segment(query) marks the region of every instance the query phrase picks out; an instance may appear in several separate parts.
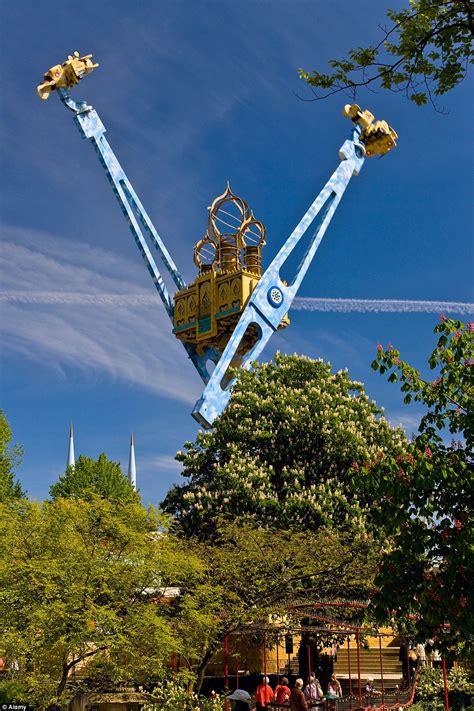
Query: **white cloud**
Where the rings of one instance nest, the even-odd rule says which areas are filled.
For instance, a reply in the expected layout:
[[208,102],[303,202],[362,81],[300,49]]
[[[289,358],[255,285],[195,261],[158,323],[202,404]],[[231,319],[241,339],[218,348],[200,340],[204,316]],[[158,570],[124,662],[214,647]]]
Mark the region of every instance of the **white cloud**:
[[144,470],[155,470],[169,472],[182,472],[182,463],[177,461],[176,460],[173,455],[151,455],[153,456],[145,457],[140,459],[140,468]]
[[[118,379],[187,403],[193,403],[199,395],[202,384],[182,347],[171,334],[171,326],[150,280],[149,290],[139,288],[136,283],[146,283],[147,274],[117,255],[70,240],[66,242],[52,235],[18,228],[4,228],[4,240],[0,257],[0,266],[5,297],[0,301],[3,352],[22,356],[60,371],[69,368],[80,369],[85,375],[100,372],[113,379]],[[135,293],[140,303],[129,304],[126,294]],[[104,290],[115,295],[115,299],[99,299]],[[35,296],[39,289],[43,297]]]
[[417,412],[408,413],[404,411],[395,411],[390,413],[386,412],[385,415],[393,426],[401,426],[404,430],[408,438],[413,434],[418,432],[418,428],[423,412]]

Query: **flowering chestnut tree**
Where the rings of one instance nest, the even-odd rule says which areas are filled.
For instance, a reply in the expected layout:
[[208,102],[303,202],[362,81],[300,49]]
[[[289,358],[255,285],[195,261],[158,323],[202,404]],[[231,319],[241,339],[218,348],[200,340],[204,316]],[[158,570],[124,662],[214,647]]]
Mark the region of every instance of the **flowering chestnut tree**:
[[164,501],[164,510],[175,515],[186,533],[203,537],[212,533],[217,519],[242,519],[253,525],[294,530],[315,530],[324,526],[364,530],[369,510],[376,505],[367,489],[363,464],[387,456],[397,456],[407,445],[402,430],[392,428],[374,402],[366,396],[362,383],[351,380],[346,369],[333,374],[330,364],[304,357],[277,354],[273,362],[255,365],[253,371],[239,371],[229,406],[216,422],[213,431],[199,433],[195,442],[186,442],[186,452],[176,456],[184,465],[185,484],[173,487]]
[[[365,467],[366,476],[371,480],[373,494],[383,505],[373,512],[391,542],[383,558],[377,580],[380,591],[376,599],[380,615],[385,617],[387,608],[399,617],[411,612],[416,615],[420,639],[434,637],[445,650],[456,641],[465,642],[473,638],[473,621],[471,588],[474,575],[472,554],[473,540],[472,512],[473,506],[474,377],[474,324],[448,319],[442,314],[434,332],[439,334],[437,345],[429,359],[429,366],[435,373],[433,379],[423,378],[419,371],[400,359],[400,352],[391,346],[386,349],[380,346],[372,367],[388,377],[391,382],[399,381],[407,404],[414,400],[427,407],[419,426],[419,433],[403,453],[380,460],[373,466]],[[391,516],[382,515],[387,506]]]

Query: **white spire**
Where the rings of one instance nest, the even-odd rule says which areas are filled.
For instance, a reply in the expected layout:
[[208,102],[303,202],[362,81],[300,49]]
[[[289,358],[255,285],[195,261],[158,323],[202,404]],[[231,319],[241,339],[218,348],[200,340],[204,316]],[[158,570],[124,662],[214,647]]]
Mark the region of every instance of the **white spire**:
[[68,468],[70,466],[74,467],[75,465],[74,441],[73,427],[72,422],[70,426],[69,441],[69,446],[67,464]]
[[136,491],[136,466],[135,461],[134,438],[133,431],[131,435],[130,447],[130,451],[128,473],[128,477],[130,482]]

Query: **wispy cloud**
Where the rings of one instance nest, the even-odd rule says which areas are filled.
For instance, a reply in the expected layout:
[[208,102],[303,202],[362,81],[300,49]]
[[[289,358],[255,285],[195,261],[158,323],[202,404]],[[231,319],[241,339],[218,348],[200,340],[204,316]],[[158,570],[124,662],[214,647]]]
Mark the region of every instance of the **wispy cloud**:
[[[18,355],[60,371],[70,368],[82,370],[85,375],[101,372],[113,379],[118,379],[187,403],[193,403],[199,395],[200,383],[181,345],[170,336],[170,324],[150,281],[149,291],[138,288],[137,283],[144,282],[144,272],[117,255],[76,242],[68,241],[69,262],[60,238],[53,235],[27,230],[5,228],[0,261],[4,291],[0,300],[2,341],[2,352]],[[128,298],[130,292],[136,295],[136,303],[131,305]],[[102,298],[104,287],[114,298]]]
[[169,471],[178,472],[182,471],[182,463],[176,460],[173,455],[154,455],[140,459],[140,467],[145,470],[155,470],[169,472]]
[[408,438],[413,434],[418,432],[418,427],[423,414],[423,411],[408,413],[404,411],[394,411],[389,413],[385,413],[387,418],[393,426],[401,426],[404,430]]
[[466,315],[474,314],[474,303],[443,301],[369,299],[356,299],[338,298],[334,299],[305,297],[301,297],[294,300],[292,308],[299,311],[348,313],[352,312],[367,313],[438,313],[443,312]]

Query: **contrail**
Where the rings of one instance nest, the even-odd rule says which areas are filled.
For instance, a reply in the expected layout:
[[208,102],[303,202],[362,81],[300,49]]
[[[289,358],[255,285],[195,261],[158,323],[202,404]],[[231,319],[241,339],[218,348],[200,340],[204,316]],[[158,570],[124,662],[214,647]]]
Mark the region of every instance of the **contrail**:
[[299,297],[294,300],[292,308],[301,311],[311,311],[348,313],[352,312],[367,313],[380,313],[384,312],[401,313],[435,313],[446,312],[458,314],[474,314],[474,304],[470,303],[443,301],[392,300],[356,299],[335,299],[304,297]]
[[[474,303],[443,301],[368,299],[356,299],[299,297],[294,300],[292,309],[299,311],[349,313],[353,312],[364,313],[434,313],[438,314],[442,312],[467,315],[474,314]],[[35,304],[60,304],[127,307],[159,305],[159,295],[134,293],[126,294],[98,293],[38,292],[13,292],[0,292],[0,303]]]
[[161,303],[158,294],[118,294],[100,293],[36,292],[26,293],[25,292],[0,292],[0,303],[4,302],[22,304],[62,304],[104,306],[123,306],[127,307],[131,306],[156,305]]

